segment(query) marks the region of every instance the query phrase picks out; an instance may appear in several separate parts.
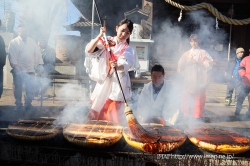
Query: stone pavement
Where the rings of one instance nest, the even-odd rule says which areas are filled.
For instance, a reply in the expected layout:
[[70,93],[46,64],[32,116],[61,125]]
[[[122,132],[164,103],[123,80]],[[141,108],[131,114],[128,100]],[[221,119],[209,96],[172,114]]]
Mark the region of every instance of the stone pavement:
[[[11,89],[4,89],[4,92],[0,101],[0,121],[15,121],[21,119],[32,119],[42,117],[51,117],[56,118],[60,117],[64,120],[77,121],[85,120],[87,117],[90,104],[89,100],[87,96],[83,97],[84,92],[80,89],[73,87],[71,92],[68,87],[66,91],[63,89],[61,92],[57,89],[56,94],[55,100],[53,103],[53,98],[48,98],[43,101],[42,106],[40,101],[37,101],[38,97],[37,97],[32,101],[33,109],[29,110],[14,111],[15,107],[13,94]],[[184,119],[181,120],[175,125],[181,128],[185,127],[206,126],[221,128],[239,132],[244,135],[250,138],[249,125],[250,127],[250,119],[245,116],[247,109],[247,102],[244,102],[240,117],[234,117],[235,106],[224,106],[224,102],[219,102],[219,100],[213,100],[210,94],[209,100],[206,102],[204,118],[202,120]]]
[[[77,102],[77,105],[74,106],[80,107],[84,105],[78,104],[82,101],[78,101],[80,99],[74,99],[74,97],[78,97],[75,91],[69,93],[72,93],[72,95],[65,97],[58,92],[56,90],[56,94],[57,96],[53,99],[52,97],[48,98],[44,98],[43,102],[37,100],[41,97],[40,96],[34,97],[34,99],[32,102],[33,107],[29,110],[25,110],[24,105],[21,111],[15,111],[15,101],[12,89],[4,89],[3,95],[2,96],[0,100],[0,121],[15,121],[21,119],[33,119],[41,117],[51,117],[55,118],[61,114],[63,110],[64,110],[72,104],[75,104],[77,100]],[[86,105],[85,102],[81,103]]]

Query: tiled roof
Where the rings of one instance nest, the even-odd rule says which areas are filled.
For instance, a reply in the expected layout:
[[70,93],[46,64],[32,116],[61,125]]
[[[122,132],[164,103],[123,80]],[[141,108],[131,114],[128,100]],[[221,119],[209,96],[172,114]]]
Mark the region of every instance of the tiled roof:
[[137,7],[129,11],[124,13],[125,18],[128,18],[126,17],[132,14],[137,13],[138,13],[142,15],[142,18],[144,16],[145,17],[149,17],[149,14],[138,8],[138,6],[135,6]]
[[[65,25],[64,27],[66,28],[70,28],[85,27],[91,27],[92,25],[92,21],[90,21],[86,19],[85,19],[82,17],[80,17],[78,21],[74,23],[69,25]],[[100,24],[96,23],[94,23],[94,26],[100,26]]]

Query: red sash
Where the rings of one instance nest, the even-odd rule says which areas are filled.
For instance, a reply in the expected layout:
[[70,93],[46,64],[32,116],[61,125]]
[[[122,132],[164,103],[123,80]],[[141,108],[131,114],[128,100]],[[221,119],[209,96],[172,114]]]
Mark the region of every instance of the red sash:
[[[122,55],[123,55],[124,52],[128,46],[128,44],[129,43],[125,42],[120,51],[119,55],[117,56],[115,56],[112,50],[110,51],[111,55],[111,59],[112,61],[116,61],[117,63],[118,58]],[[106,48],[113,47],[116,45],[116,42],[112,40],[115,38],[111,37],[108,41],[108,44],[106,44],[104,40],[101,38],[99,38],[99,39]]]

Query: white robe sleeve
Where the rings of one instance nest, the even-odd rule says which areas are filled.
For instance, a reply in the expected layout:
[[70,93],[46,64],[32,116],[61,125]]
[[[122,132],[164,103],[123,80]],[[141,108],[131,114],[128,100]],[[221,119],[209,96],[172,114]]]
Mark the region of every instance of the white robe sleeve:
[[135,78],[139,78],[141,75],[140,66],[138,56],[136,51],[134,51],[135,62],[134,63],[135,74]]
[[41,65],[43,65],[44,64],[43,60],[42,55],[36,43],[34,41],[34,54],[35,64],[36,66]]
[[207,71],[212,69],[213,63],[213,59],[204,49],[204,53],[206,58],[203,63],[203,64],[206,68]]
[[124,71],[128,71],[130,69],[134,62],[133,55],[133,51],[132,47],[129,46],[124,52],[122,56],[120,57],[119,58],[117,62],[118,63],[122,64],[124,67]]
[[182,96],[181,95],[182,89],[175,85],[175,86],[168,84],[168,88],[166,94],[166,100],[163,109],[162,115],[164,120],[169,124],[174,125],[178,119],[180,111],[179,110],[180,101]]
[[150,83],[146,84],[142,90],[140,95],[139,96],[137,104],[136,117],[138,118],[139,122],[143,122],[148,117],[151,106],[150,107],[151,102],[150,104],[151,96],[150,98],[151,93],[150,86],[152,86],[152,85],[151,81]]
[[17,43],[16,45],[14,40],[10,42],[8,49],[9,54],[8,56],[10,64],[12,68],[17,67],[18,67],[18,50],[19,50],[17,46]]
[[105,47],[104,47],[100,41],[99,41],[97,45],[98,50],[92,53],[88,53],[85,48],[85,54],[86,54],[85,58],[84,65],[86,69],[86,72],[92,80],[97,82],[99,83],[103,83],[105,80],[108,74],[109,69],[108,58],[109,54]]

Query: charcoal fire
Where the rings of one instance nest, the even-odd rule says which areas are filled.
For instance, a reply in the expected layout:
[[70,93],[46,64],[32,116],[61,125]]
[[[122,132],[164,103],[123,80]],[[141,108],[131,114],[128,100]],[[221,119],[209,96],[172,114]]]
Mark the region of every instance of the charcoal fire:
[[62,125],[58,124],[53,124],[53,121],[49,120],[42,120],[36,119],[38,120],[20,120],[14,123],[9,125],[6,131],[8,135],[9,135],[14,138],[23,140],[32,141],[37,141],[46,140],[55,137],[58,133],[59,135],[60,130],[62,130]]
[[250,148],[250,142],[249,138],[247,138],[237,133],[230,131],[213,128],[203,127],[199,128],[189,129],[185,130],[185,132],[188,136],[188,137],[193,144],[203,149],[214,152],[221,153],[229,154],[229,153],[233,154],[242,153],[248,151]]
[[91,121],[87,121],[83,124],[80,124],[72,123],[65,127],[63,131],[64,138],[70,142],[71,143],[81,146],[89,148],[103,148],[111,146],[116,143],[121,139],[122,135],[122,127],[117,124],[111,122],[105,121],[100,120],[100,121],[93,120]]

